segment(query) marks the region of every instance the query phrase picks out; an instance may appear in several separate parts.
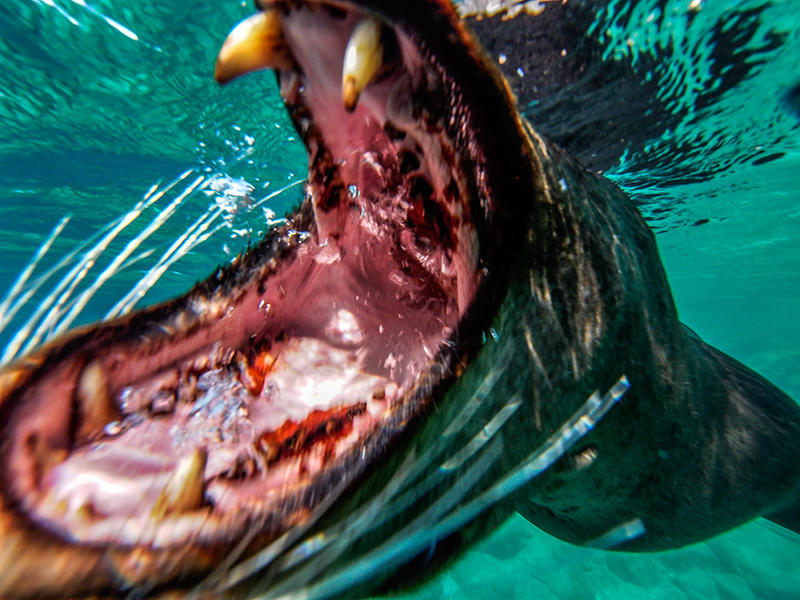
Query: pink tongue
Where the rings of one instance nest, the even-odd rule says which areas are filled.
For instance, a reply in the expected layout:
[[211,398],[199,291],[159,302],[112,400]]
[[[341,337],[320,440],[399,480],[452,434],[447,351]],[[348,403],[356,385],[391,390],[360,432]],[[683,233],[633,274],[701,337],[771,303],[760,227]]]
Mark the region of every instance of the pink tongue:
[[101,444],[88,452],[75,455],[53,472],[50,484],[56,502],[66,501],[68,514],[72,514],[87,505],[98,515],[136,515],[151,511],[159,496],[169,480],[181,457],[169,457],[118,444]]
[[[397,386],[384,378],[364,373],[354,353],[332,347],[316,338],[293,339],[282,348],[260,396],[254,398],[227,369],[210,370],[198,378],[196,399],[192,404],[179,403],[172,414],[148,419],[137,413],[128,415],[121,426],[122,432],[99,443],[79,450],[51,472],[48,483],[53,507],[66,504],[67,515],[73,515],[88,507],[93,516],[116,517],[149,516],[182,459],[189,457],[199,448],[208,453],[203,480],[208,482],[231,469],[239,460],[254,456],[253,446],[261,433],[276,430],[287,420],[302,422],[313,410],[324,410],[356,402],[369,402],[378,391],[388,400],[396,396]],[[278,478],[278,471],[270,468],[270,480]],[[293,461],[289,469],[298,467]]]

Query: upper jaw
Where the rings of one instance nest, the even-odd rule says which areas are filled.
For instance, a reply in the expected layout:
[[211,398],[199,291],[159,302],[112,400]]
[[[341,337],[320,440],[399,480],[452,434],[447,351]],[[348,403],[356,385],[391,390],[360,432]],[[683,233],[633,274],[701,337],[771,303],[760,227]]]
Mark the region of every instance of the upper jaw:
[[314,210],[317,243],[327,245],[354,246],[354,237],[363,237],[365,231],[393,232],[398,246],[408,255],[410,262],[444,292],[456,296],[460,314],[466,311],[476,291],[474,274],[478,266],[479,242],[472,213],[479,201],[470,169],[465,169],[457,138],[454,99],[447,92],[447,77],[438,61],[424,50],[414,33],[393,25],[376,14],[345,3],[309,2],[271,2],[259,13],[240,24],[224,43],[216,67],[217,80],[224,82],[251,71],[267,68],[276,70],[282,96],[309,153],[309,194]]
[[[247,52],[233,34],[221,51],[216,73],[223,82],[258,69],[274,69],[278,74],[283,96],[308,149],[313,185],[316,155],[320,146],[329,149],[332,160],[344,163],[353,153],[364,156],[372,145],[368,134],[384,132],[393,143],[384,146],[395,154],[405,179],[417,171],[440,199],[447,192],[460,195],[460,205],[468,214],[480,259],[471,261],[495,280],[493,286],[501,295],[508,275],[508,254],[517,252],[526,238],[526,220],[541,189],[541,175],[530,141],[530,130],[520,119],[513,96],[493,60],[487,56],[458,17],[449,0],[356,0],[344,2],[309,0],[260,0],[257,4],[263,11],[255,20],[264,36],[244,36],[254,42],[258,52]],[[352,113],[346,88],[345,54],[357,26],[366,19],[378,22],[381,61],[354,61],[363,68],[357,103]],[[329,32],[311,30],[314,34],[305,34],[301,22],[313,28],[313,15],[332,26]],[[315,41],[317,32],[327,36],[328,46]],[[362,123],[371,116],[376,127],[366,129]],[[468,295],[463,289],[459,302],[463,310]],[[367,34],[362,47],[372,48]],[[339,138],[350,145],[337,146]],[[322,240],[328,232],[322,227]]]

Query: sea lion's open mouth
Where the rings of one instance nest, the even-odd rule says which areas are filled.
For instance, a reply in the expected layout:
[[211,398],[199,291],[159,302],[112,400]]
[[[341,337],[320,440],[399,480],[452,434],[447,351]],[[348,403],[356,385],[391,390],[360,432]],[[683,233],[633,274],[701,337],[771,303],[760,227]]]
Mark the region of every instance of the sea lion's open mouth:
[[[484,151],[486,140],[516,139],[515,156],[530,169],[512,110],[486,111],[480,122],[450,66],[402,19],[413,6],[398,8],[398,23],[346,2],[265,2],[264,10],[235,29],[220,54],[216,76],[223,81],[259,68],[275,68],[283,98],[310,154],[307,200],[282,229],[275,231],[257,248],[179,300],[59,342],[8,372],[2,380],[6,500],[41,529],[85,548],[85,563],[111,569],[108,578],[78,572],[70,584],[61,579],[62,591],[84,579],[152,582],[204,571],[246,531],[258,530],[261,544],[300,523],[335,488],[352,481],[421,408],[460,357],[464,319],[481,324],[488,316],[475,316],[474,300],[492,273],[493,255],[513,236],[496,193],[502,175],[490,171]],[[492,73],[465,74],[486,80],[479,94],[489,105],[507,108],[510,101]],[[451,29],[456,22],[449,9],[435,17]],[[176,545],[188,548],[178,557],[161,554]]]
[[[506,85],[459,20],[449,0],[262,0],[260,13],[235,29],[220,53],[216,74],[221,82],[263,67],[276,70],[282,95],[310,156],[307,195],[301,206],[254,248],[179,299],[62,337],[0,371],[0,598],[199,597],[326,598],[345,591],[366,592],[410,562],[414,577],[424,576],[488,532],[514,510],[553,535],[574,543],[650,551],[694,543],[762,514],[798,530],[800,412],[795,402],[747,369],[681,329],[652,232],[624,193],[543,140],[519,117]],[[631,385],[621,409],[593,427]]]

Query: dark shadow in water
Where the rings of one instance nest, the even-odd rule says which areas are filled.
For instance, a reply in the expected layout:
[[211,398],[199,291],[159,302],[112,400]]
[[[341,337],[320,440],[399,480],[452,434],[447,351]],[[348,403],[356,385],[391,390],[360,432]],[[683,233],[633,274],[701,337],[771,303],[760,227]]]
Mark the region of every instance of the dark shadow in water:
[[[713,150],[736,141],[737,131],[718,132],[716,144],[709,148],[706,136],[699,135],[685,139],[659,139],[681,122],[690,122],[699,132],[703,125],[700,110],[711,110],[722,96],[756,73],[784,44],[785,34],[773,31],[763,34],[762,17],[770,2],[746,9],[731,8],[715,25],[707,38],[707,52],[669,47],[662,50],[658,57],[640,53],[635,68],[631,58],[603,61],[601,40],[588,32],[604,2],[587,3],[549,3],[541,15],[522,14],[507,22],[497,16],[469,22],[508,80],[524,113],[539,132],[565,148],[590,169],[603,172],[618,164],[620,157],[627,152],[626,172],[652,172],[660,174],[651,185],[675,185],[713,179],[739,161],[710,164],[707,158]],[[661,85],[658,66],[668,64],[680,52],[708,56],[712,85],[698,95],[691,106],[672,112],[666,105],[673,99],[656,97]],[[800,115],[800,90],[799,86],[787,94],[787,104]],[[655,140],[668,145],[668,151],[649,156],[644,150],[646,145]],[[619,16],[621,23],[634,14],[635,3],[615,8],[628,12]],[[662,10],[655,20],[655,26],[666,27],[667,11]],[[771,157],[749,154],[741,161],[760,160],[767,162]]]
[[784,104],[790,113],[792,113],[796,118],[800,120],[800,82],[784,94]]

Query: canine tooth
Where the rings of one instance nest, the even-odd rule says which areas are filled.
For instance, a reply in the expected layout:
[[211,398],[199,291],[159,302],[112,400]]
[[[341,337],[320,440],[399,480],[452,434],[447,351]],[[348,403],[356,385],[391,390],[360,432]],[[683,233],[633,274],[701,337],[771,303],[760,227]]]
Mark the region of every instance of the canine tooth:
[[85,443],[93,437],[102,433],[107,424],[119,419],[119,415],[109,393],[107,376],[105,371],[98,361],[93,361],[82,370],[76,391],[77,407],[77,416],[76,439],[78,443]]
[[342,89],[344,105],[348,111],[353,111],[362,92],[381,67],[383,63],[383,47],[381,43],[381,24],[374,18],[364,18],[355,28],[348,42],[345,53],[342,82]]
[[284,36],[280,15],[277,9],[272,8],[256,14],[239,23],[230,33],[220,49],[215,66],[215,79],[219,84],[224,84],[240,76],[262,69],[277,69],[290,70],[295,68],[296,63]]
[[204,482],[203,478],[207,459],[207,454],[204,449],[197,448],[191,455],[184,458],[179,462],[173,474],[162,491],[152,510],[152,517],[159,519],[174,513],[179,513],[191,511],[197,509],[202,505],[204,492]]

